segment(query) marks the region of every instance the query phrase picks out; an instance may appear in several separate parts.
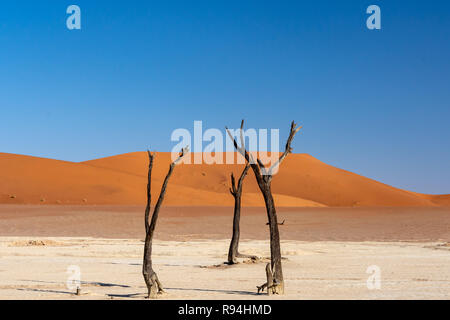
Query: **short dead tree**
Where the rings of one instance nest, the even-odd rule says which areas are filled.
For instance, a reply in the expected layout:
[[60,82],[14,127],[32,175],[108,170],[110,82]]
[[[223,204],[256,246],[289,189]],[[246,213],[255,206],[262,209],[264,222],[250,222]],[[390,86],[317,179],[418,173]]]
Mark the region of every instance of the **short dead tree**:
[[152,266],[152,243],[154,232],[158,217],[159,211],[163,202],[169,180],[173,172],[175,165],[185,156],[188,151],[188,148],[184,148],[181,152],[177,159],[170,164],[169,170],[164,180],[158,200],[153,210],[151,221],[149,223],[149,218],[151,207],[151,174],[155,155],[148,151],[149,162],[148,173],[147,196],[147,204],[145,212],[145,229],[146,233],[143,260],[143,275],[148,291],[147,299],[154,299],[159,294],[165,293],[163,287],[157,275]]
[[227,263],[230,265],[237,263],[236,258],[249,258],[257,261],[258,257],[250,255],[241,254],[238,249],[239,245],[240,233],[240,221],[241,201],[243,182],[249,170],[250,166],[247,164],[242,172],[237,184],[233,173],[231,175],[231,185],[230,192],[234,199],[234,208],[233,225],[233,229],[232,238],[230,243],[228,255],[228,259]]
[[270,235],[271,263],[266,266],[266,272],[267,282],[261,286],[258,286],[258,293],[267,288],[268,294],[284,294],[284,283],[281,260],[281,254],[279,230],[275,205],[271,189],[271,182],[273,177],[273,173],[284,160],[288,154],[292,152],[291,144],[296,134],[302,128],[297,126],[293,121],[291,124],[290,133],[286,143],[285,149],[276,162],[267,169],[259,159],[254,160],[253,155],[248,152],[245,148],[245,142],[243,132],[244,121],[242,119],[240,131],[240,146],[227,127],[227,132],[234,144],[235,149],[244,157],[246,161],[251,167],[253,171],[259,188],[264,198],[268,218]]

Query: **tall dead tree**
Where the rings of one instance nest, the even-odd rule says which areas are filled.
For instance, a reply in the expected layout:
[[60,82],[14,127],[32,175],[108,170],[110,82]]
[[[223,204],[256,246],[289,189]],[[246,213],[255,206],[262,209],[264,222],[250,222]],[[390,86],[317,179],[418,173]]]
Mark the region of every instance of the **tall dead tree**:
[[149,162],[148,173],[147,196],[147,203],[145,213],[145,229],[146,233],[143,260],[143,275],[148,291],[148,299],[152,299],[156,298],[158,294],[164,293],[163,287],[152,267],[152,242],[160,208],[163,202],[169,180],[173,172],[175,165],[185,156],[189,149],[185,148],[181,152],[176,160],[171,163],[167,174],[163,183],[159,197],[152,214],[151,222],[149,222],[149,218],[151,207],[151,174],[155,155],[148,151]]
[[267,169],[258,157],[256,161],[250,153],[245,149],[245,142],[243,132],[244,121],[242,119],[240,131],[240,146],[227,127],[226,129],[228,134],[233,142],[235,148],[245,159],[247,164],[250,164],[255,176],[259,188],[264,198],[269,223],[270,237],[271,263],[266,266],[266,272],[267,282],[261,286],[258,286],[258,293],[266,288],[269,294],[284,294],[284,283],[281,260],[281,255],[280,240],[277,217],[275,205],[271,189],[271,184],[273,176],[273,170],[279,166],[284,160],[288,154],[292,152],[291,144],[296,134],[302,128],[297,126],[294,121],[291,124],[290,133],[286,143],[285,149],[276,162]]
[[237,263],[236,258],[246,258],[257,259],[256,256],[245,255],[240,253],[238,249],[240,236],[240,221],[241,201],[243,182],[250,167],[247,163],[236,185],[236,183],[233,172],[231,175],[231,185],[230,192],[233,197],[235,202],[234,205],[233,228],[232,238],[230,244],[227,263],[231,265]]

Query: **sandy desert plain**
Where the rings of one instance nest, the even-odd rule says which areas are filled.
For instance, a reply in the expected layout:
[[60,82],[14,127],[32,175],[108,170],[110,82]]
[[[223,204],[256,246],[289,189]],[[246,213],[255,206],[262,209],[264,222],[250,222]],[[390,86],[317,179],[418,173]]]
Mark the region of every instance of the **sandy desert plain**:
[[[240,175],[243,165],[181,165],[176,167],[170,182],[157,226],[153,254],[154,267],[167,292],[162,299],[450,299],[450,195],[425,195],[395,188],[350,172],[333,167],[305,154],[290,154],[273,180],[273,190],[280,222],[286,220],[280,228],[286,294],[282,296],[257,295],[256,286],[265,282],[265,264],[270,253],[266,212],[254,176],[250,172],[244,183],[240,252],[262,256],[260,262],[244,261],[232,266],[225,265],[232,228],[233,199],[228,190],[230,172]],[[145,151],[78,163],[0,153],[0,299],[144,299],[146,288],[141,274],[144,232],[144,212],[147,177],[147,156]],[[170,153],[157,153],[154,166],[152,195],[156,198],[170,161]],[[69,266],[79,266],[81,273],[81,295],[77,296],[67,285]],[[369,271],[378,269],[379,288],[371,286],[374,275]]]

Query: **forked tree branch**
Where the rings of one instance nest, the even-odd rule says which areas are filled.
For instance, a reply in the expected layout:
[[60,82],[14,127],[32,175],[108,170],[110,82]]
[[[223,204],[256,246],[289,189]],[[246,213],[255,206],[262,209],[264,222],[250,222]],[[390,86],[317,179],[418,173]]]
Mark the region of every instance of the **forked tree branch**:
[[[273,169],[280,165],[284,160],[288,154],[292,152],[291,144],[295,136],[302,126],[298,127],[292,120],[289,136],[286,143],[284,152],[279,158],[276,163],[272,165],[268,170],[258,157],[256,161],[259,173],[261,173],[265,176],[272,176],[273,172]],[[245,148],[245,143],[243,133],[244,120],[242,120],[240,130],[240,147],[238,144],[235,137],[231,133],[227,126],[226,130],[236,149],[245,159],[249,164],[256,164],[252,156]]]
[[243,171],[242,172],[237,184],[236,183],[235,178],[233,173],[231,173],[231,184],[230,193],[234,196],[235,196],[240,193],[241,193],[242,189],[243,182],[247,174],[250,167],[247,163]]
[[229,127],[225,127],[228,134],[230,138],[233,142],[234,146],[239,153],[245,158],[247,162],[250,162],[250,157],[246,149],[245,148],[245,144],[243,134],[243,130],[244,120],[241,121],[240,134],[240,138],[241,146],[239,146],[235,138],[231,133],[228,128]]
[[240,191],[242,190],[242,187],[244,179],[250,167],[247,163],[238,181],[238,185],[237,190]]
[[259,159],[255,162],[252,155],[245,149],[245,141],[243,133],[244,120],[241,121],[240,134],[240,143],[241,145],[239,146],[236,139],[231,133],[227,126],[225,127],[228,134],[230,138],[233,142],[233,144],[236,150],[244,157],[246,161],[253,169],[260,177],[261,175],[261,170],[265,171],[265,167],[264,167]]
[[269,175],[272,175],[273,169],[280,165],[284,160],[288,154],[292,152],[292,149],[291,144],[295,136],[300,129],[302,129],[302,126],[298,127],[295,123],[296,122],[292,121],[290,131],[290,133],[285,146],[285,150],[276,163],[271,166],[268,172]]
[[237,192],[235,184],[235,178],[233,173],[231,173],[231,186],[229,190],[231,194],[231,195],[235,196],[236,192]]
[[177,159],[171,163],[170,167],[168,172],[163,183],[159,197],[154,209],[154,213],[152,217],[152,221],[157,218],[158,213],[161,205],[164,199],[165,194],[168,182],[173,172],[173,170],[176,164],[181,161],[184,156],[189,152],[189,147],[185,147],[187,148],[183,148],[179,155]]

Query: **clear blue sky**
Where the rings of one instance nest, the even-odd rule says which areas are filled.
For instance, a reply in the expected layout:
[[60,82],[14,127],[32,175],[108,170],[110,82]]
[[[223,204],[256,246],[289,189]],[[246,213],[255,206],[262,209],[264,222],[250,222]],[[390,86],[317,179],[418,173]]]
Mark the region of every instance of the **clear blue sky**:
[[[192,129],[194,120],[203,120],[205,128],[238,127],[241,119],[246,118],[248,128],[281,128],[281,139],[285,139],[290,121],[295,120],[304,125],[304,131],[294,142],[294,152],[310,154],[328,163],[398,187],[426,193],[450,193],[450,1],[230,1],[113,1],[11,0],[0,3],[0,151],[75,161],[79,161],[150,148],[169,152],[175,143],[170,141],[170,133],[177,128]],[[69,31],[66,27],[66,8],[71,4],[80,5],[82,12],[82,31]],[[380,5],[382,13],[382,31],[371,31],[366,28],[366,8],[372,4]]]

